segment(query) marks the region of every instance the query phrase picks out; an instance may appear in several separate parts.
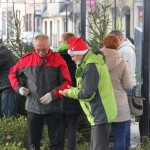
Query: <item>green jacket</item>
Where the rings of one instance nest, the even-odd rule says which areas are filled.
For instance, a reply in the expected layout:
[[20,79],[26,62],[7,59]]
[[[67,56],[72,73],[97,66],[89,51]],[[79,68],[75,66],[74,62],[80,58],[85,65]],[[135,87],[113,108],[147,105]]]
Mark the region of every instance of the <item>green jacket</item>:
[[86,115],[88,120],[92,126],[106,123],[110,123],[114,121],[117,115],[117,109],[114,94],[110,77],[106,64],[104,63],[103,56],[99,54],[95,54],[91,51],[89,50],[85,56],[80,66],[77,67],[76,73],[77,87],[74,87],[68,90],[68,97],[76,99],[79,99],[82,108]]

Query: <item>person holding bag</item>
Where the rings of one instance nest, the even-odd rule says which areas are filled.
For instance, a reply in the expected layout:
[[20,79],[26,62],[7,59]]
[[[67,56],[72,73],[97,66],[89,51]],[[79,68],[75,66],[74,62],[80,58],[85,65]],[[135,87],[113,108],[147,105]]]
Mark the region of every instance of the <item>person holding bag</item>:
[[106,59],[106,64],[108,68],[110,74],[113,87],[116,101],[117,105],[117,116],[116,120],[112,123],[111,128],[112,126],[112,130],[114,137],[114,149],[117,150],[129,150],[130,144],[130,130],[131,118],[129,106],[126,92],[127,90],[131,90],[133,88],[133,84],[128,66],[127,62],[122,58],[121,57],[119,52],[117,49],[119,46],[119,40],[116,35],[110,34],[103,39],[104,46],[101,50],[103,53]]

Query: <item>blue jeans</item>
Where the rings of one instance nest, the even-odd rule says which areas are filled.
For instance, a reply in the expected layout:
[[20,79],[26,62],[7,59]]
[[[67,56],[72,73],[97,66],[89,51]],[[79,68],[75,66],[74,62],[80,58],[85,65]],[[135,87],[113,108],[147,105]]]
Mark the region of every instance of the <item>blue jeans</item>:
[[130,126],[131,122],[130,120],[128,121],[122,122],[118,122],[112,123],[112,129],[114,136],[114,150],[129,150],[130,144]]
[[1,117],[4,116],[6,117],[10,115],[11,116],[16,116],[17,114],[17,112],[19,101],[21,97],[20,95],[12,91],[13,92],[2,92],[0,96],[1,110]]

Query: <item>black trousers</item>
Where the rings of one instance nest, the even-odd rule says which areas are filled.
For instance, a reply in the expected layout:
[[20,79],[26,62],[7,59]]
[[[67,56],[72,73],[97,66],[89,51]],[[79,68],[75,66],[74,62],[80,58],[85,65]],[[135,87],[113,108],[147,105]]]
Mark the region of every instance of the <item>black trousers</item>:
[[66,150],[76,150],[76,135],[78,126],[79,114],[74,115],[64,114],[62,116],[62,139],[63,145],[62,150],[64,150],[65,140],[65,136],[67,136],[68,146],[67,145],[68,149]]
[[61,150],[62,145],[61,140],[61,113],[57,112],[58,113],[51,113],[46,115],[42,115],[29,112],[27,112],[27,117],[29,128],[29,149],[40,150],[40,143],[41,141],[43,128],[44,124],[44,120],[45,120],[48,128],[48,134],[50,141],[50,150]]

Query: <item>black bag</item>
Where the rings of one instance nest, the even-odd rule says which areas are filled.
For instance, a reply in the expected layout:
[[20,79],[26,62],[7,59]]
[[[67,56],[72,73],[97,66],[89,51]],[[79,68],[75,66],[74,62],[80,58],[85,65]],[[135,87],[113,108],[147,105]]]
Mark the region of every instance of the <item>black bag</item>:
[[132,95],[130,96],[128,96],[128,101],[130,109],[131,115],[140,116],[143,114],[143,102],[144,98],[140,96],[136,96],[136,91],[137,87],[132,90]]

